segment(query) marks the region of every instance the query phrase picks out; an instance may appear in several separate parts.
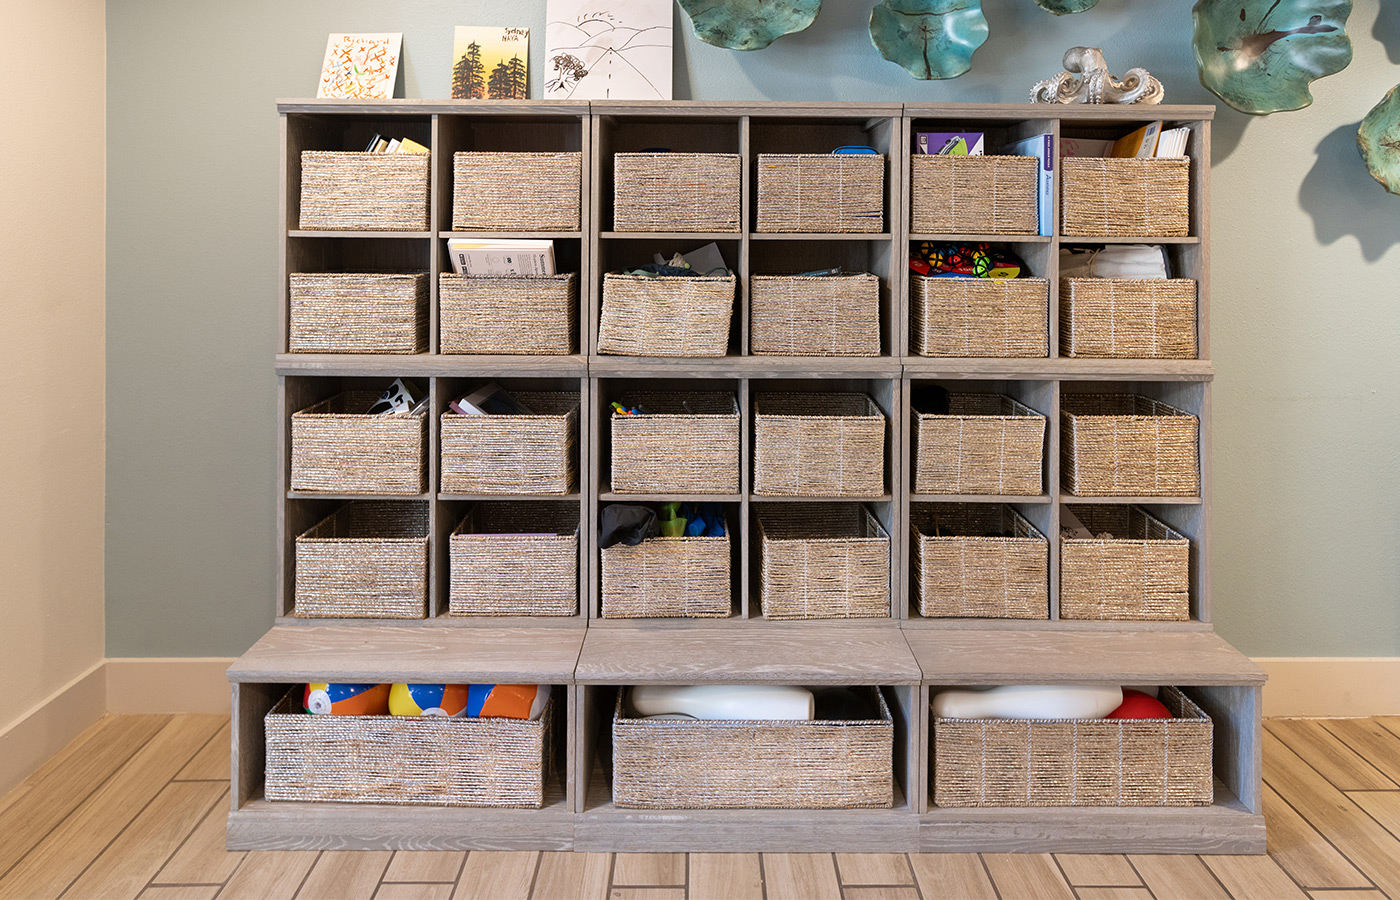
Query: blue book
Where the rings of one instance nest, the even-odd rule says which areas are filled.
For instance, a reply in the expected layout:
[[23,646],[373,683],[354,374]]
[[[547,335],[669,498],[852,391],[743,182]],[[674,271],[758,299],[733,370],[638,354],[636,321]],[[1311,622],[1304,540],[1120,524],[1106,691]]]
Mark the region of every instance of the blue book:
[[1038,169],[1038,205],[1039,235],[1047,236],[1053,233],[1054,211],[1052,206],[1054,165],[1056,157],[1053,145],[1053,136],[1047,133],[1011,143],[1001,148],[1001,154],[1037,157],[1040,162]]

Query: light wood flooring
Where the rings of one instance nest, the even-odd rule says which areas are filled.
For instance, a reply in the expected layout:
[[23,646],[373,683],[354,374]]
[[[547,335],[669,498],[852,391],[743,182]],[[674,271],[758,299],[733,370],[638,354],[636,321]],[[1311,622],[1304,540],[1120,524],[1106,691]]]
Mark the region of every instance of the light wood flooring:
[[109,716],[91,728],[0,802],[0,898],[194,900],[246,898],[261,900],[595,900],[920,900],[978,898],[1049,900],[1195,900],[1400,900],[1400,718],[1267,721],[1264,750],[1269,856],[1251,857],[1123,855],[729,854],[609,854],[461,852],[226,852],[223,848],[227,806],[229,730],[226,716]]

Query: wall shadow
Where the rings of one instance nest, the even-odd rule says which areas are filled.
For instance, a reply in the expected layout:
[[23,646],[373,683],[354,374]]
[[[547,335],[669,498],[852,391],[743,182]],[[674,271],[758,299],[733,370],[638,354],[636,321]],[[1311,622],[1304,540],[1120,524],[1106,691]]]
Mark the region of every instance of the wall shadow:
[[1390,62],[1400,64],[1400,4],[1390,0],[1381,0],[1378,13],[1372,29],[1372,36],[1385,47]]
[[1400,196],[1391,195],[1371,177],[1361,157],[1356,143],[1357,121],[1337,128],[1322,139],[1317,148],[1317,161],[1304,179],[1299,190],[1300,206],[1313,218],[1315,234],[1320,243],[1328,246],[1347,234],[1357,237],[1367,262],[1374,262],[1400,241]]

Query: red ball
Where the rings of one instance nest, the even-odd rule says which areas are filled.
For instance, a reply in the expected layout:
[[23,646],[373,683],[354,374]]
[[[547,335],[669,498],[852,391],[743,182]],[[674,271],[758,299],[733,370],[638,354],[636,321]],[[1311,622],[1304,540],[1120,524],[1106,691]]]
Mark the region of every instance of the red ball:
[[1143,692],[1127,689],[1123,689],[1123,695],[1124,699],[1122,704],[1106,716],[1107,719],[1157,719],[1172,718],[1171,712],[1157,699]]

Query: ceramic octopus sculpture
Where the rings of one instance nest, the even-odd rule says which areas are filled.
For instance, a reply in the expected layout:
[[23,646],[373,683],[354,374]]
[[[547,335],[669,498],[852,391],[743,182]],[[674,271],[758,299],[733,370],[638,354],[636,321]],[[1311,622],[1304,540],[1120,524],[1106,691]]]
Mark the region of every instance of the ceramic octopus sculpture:
[[1130,68],[1121,80],[1116,79],[1109,73],[1105,58],[1100,49],[1087,47],[1073,47],[1066,52],[1063,61],[1066,71],[1052,78],[1038,82],[1031,90],[1031,102],[1056,103],[1073,103],[1158,104],[1164,99],[1164,89],[1160,81],[1141,68]]

